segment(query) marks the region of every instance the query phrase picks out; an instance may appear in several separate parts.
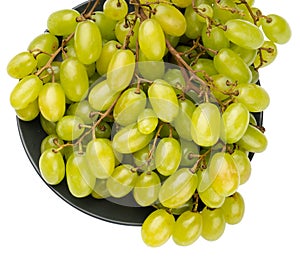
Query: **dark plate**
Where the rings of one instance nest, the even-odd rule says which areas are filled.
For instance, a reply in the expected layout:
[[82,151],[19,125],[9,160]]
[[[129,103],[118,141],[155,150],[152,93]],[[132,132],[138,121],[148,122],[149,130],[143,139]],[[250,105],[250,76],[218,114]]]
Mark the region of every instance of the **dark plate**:
[[[66,182],[66,178],[58,185],[52,186],[45,183],[46,185],[62,199],[75,208],[93,217],[107,221],[127,225],[135,225],[140,226],[148,215],[154,209],[151,207],[138,207],[132,199],[132,195],[119,199],[114,199],[110,198],[101,200],[90,197],[82,198],[75,198],[69,191]],[[38,165],[40,154],[40,146],[43,139],[46,135],[41,126],[39,118],[36,119],[30,122],[26,122],[22,121],[17,118],[17,124],[20,136],[23,146],[30,161],[38,174],[41,177]],[[263,117],[263,113],[256,113],[255,115],[258,125],[262,126]],[[86,2],[74,8],[80,12],[82,12],[86,6],[87,2]],[[102,9],[101,5],[98,6],[97,11]],[[251,160],[253,156],[252,152],[249,156]]]

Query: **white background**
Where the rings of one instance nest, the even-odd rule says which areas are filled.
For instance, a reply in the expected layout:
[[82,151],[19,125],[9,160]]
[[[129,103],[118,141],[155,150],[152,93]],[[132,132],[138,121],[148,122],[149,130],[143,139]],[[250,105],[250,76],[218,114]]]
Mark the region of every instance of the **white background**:
[[294,0],[256,0],[256,4],[265,14],[277,13],[285,17],[290,23],[293,30],[293,37],[289,44],[280,46],[277,60],[270,66],[261,72],[261,84],[270,93],[271,103],[264,115],[264,124],[269,142],[269,146],[265,152],[256,155],[252,162],[253,170],[251,180],[240,189],[246,204],[246,212],[243,220],[240,224],[226,228],[224,235],[217,242],[208,242],[200,239],[190,247],[177,247],[171,240],[163,246],[155,249],[145,246],[141,240],[139,227],[122,226],[95,219],[73,208],[57,197],[41,180],[31,165],[25,154],[18,134],[14,112],[9,104],[9,94],[17,82],[6,75],[6,64],[12,56],[26,49],[30,41],[45,29],[47,17],[50,13],[59,9],[75,7],[81,0],[54,0],[48,1],[28,0],[2,1],[0,21],[1,36],[0,49],[0,117],[0,158],[1,173],[0,192],[0,266],[8,267],[13,266],[59,266],[131,266],[183,266],[242,266],[300,266],[299,250],[300,224],[299,208],[300,204],[299,188],[300,184],[299,165],[299,100],[300,94],[299,81],[299,14]]

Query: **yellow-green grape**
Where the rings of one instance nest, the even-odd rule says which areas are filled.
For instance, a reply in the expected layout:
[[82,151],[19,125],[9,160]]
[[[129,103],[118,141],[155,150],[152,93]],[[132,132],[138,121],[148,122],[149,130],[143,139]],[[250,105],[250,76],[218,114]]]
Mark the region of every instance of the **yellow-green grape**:
[[146,106],[146,102],[147,102],[145,93],[141,90],[137,91],[137,88],[133,87],[134,88],[130,88],[123,92],[117,101],[114,107],[113,114],[116,123],[117,123],[123,126],[127,126],[128,125],[136,122],[138,117],[145,108]]
[[36,100],[39,94],[39,93],[43,86],[42,81],[35,75],[29,75],[20,80],[17,84],[12,91],[10,95],[10,103],[12,107],[16,110],[23,109],[27,107],[28,105]]
[[[159,22],[152,18],[151,18],[144,20],[141,24],[138,31],[138,40],[140,48],[142,52],[148,60],[153,61],[161,60],[163,57],[165,53],[165,46],[166,48],[165,40],[165,36],[162,28]],[[148,41],[151,40],[151,42]]]
[[292,34],[291,29],[287,21],[282,17],[278,15],[274,14],[270,14],[265,17],[262,21],[262,28],[267,38],[272,41],[278,44],[283,44],[287,43],[290,39]]
[[99,57],[101,53],[102,49],[102,38],[101,33],[96,23],[90,20],[84,20],[86,21],[79,22],[76,28],[74,36],[74,46],[78,60],[84,64],[90,64],[95,62]]
[[107,81],[108,80],[103,80],[95,85],[91,90],[89,94],[88,99],[90,105],[93,109],[101,111],[105,111],[110,108],[110,107],[117,98],[120,93],[114,91],[108,86]]
[[179,106],[177,96],[172,86],[165,81],[160,79],[156,79],[150,86],[148,90],[148,97],[152,107],[159,119],[165,122],[171,122],[175,119],[178,114],[179,110]]
[[91,171],[95,177],[101,179],[105,178],[108,178],[113,172],[115,168],[115,156],[112,148],[110,144],[105,139],[99,138],[98,138],[91,140],[88,144],[86,150],[86,158],[88,162]]
[[77,23],[76,19],[80,16],[80,14],[77,10],[71,9],[62,9],[64,10],[59,10],[54,12],[49,15],[47,22],[48,31],[54,35],[61,36],[67,36],[73,33],[74,32],[77,25]]
[[158,118],[154,111],[150,108],[146,108],[138,115],[137,120],[137,126],[139,131],[143,134],[149,134],[153,132],[156,128],[158,124]]
[[16,55],[11,59],[7,65],[7,73],[12,77],[17,79],[21,79],[28,75],[30,75],[35,69],[37,65],[37,61],[34,57],[32,53],[26,51],[20,53]]
[[253,83],[257,84],[259,80],[259,74],[258,69],[256,69],[253,65],[249,67],[251,72],[252,72],[252,78],[251,83]]
[[133,77],[135,68],[135,57],[132,51],[130,50],[124,50],[120,49],[122,50],[117,50],[113,55],[108,66],[107,73],[107,82],[109,86],[113,91],[118,92],[124,90],[130,83]]
[[199,155],[200,150],[199,146],[194,143],[193,141],[189,141],[184,139],[180,139],[181,153],[181,159],[180,166],[183,167],[187,167],[192,168],[197,161],[198,159],[198,157],[193,155]]
[[185,36],[186,36],[191,39],[195,39],[201,36],[205,23],[202,23],[199,21],[199,17],[195,11],[193,10],[192,6],[188,6],[185,10],[184,15],[186,22],[186,27]]
[[247,65],[239,55],[230,49],[228,48],[222,48],[214,58],[214,62],[216,70],[220,73],[225,75],[232,79],[234,81],[236,81],[240,83],[246,83],[250,82],[252,78],[252,74],[248,66]]
[[225,142],[230,144],[235,143],[240,139],[241,139],[245,132],[246,132],[249,122],[250,118],[250,114],[248,110],[243,103],[234,103],[230,105],[229,105],[224,112],[223,111],[222,117],[224,128],[225,138]]
[[159,200],[162,205],[168,208],[176,208],[182,205],[190,199],[194,193],[198,184],[198,179],[197,174],[193,173],[189,168],[181,168],[173,174],[167,178],[167,180],[163,183],[159,193]]
[[119,163],[122,163],[125,155],[122,154],[114,149],[113,150],[112,141],[110,139],[104,138],[99,138],[101,139],[109,145],[113,152],[115,161],[114,160],[115,166],[115,167],[121,164]]
[[[40,123],[42,128],[48,135],[52,134],[56,134],[56,124],[58,123],[54,122],[51,122],[45,119],[42,115],[41,113],[40,116]],[[36,99],[37,104],[38,106],[38,102]]]
[[96,177],[92,173],[89,168],[87,160],[85,154],[73,153],[68,159],[66,165],[66,175],[67,185],[69,190],[72,195],[78,198],[82,198],[87,196],[91,194],[96,182]]
[[214,241],[220,238],[224,232],[225,231],[226,223],[224,215],[222,209],[219,208],[215,209],[204,208],[201,213],[203,221],[202,231],[201,236],[205,239],[209,241]]
[[86,70],[89,78],[93,76],[94,75],[96,70],[96,65],[94,61],[93,63],[85,65]]
[[222,0],[218,1],[218,4],[213,5],[213,10],[214,18],[224,24],[229,20],[234,19],[243,18],[241,14],[238,12],[240,11],[238,7],[234,2],[233,0]]
[[216,69],[215,68],[213,60],[205,58],[199,58],[192,67],[193,70],[196,71],[196,74],[199,78],[204,79],[208,76],[210,76],[214,75],[218,73]]
[[66,97],[70,100],[76,102],[82,101],[86,97],[88,93],[89,86],[89,82],[87,72],[85,67],[78,59],[70,57],[62,62],[60,70],[60,81],[65,93]]
[[276,44],[274,42],[266,40],[260,49],[259,53],[257,53],[257,54],[254,61],[254,67],[258,68],[259,67],[265,67],[272,63],[276,58],[278,53]]
[[199,3],[201,4],[196,4],[195,6],[197,9],[197,13],[199,22],[206,23],[207,19],[213,17],[213,9],[211,5],[204,3]]
[[151,171],[147,172],[144,172],[138,177],[133,190],[133,195],[136,202],[141,206],[149,206],[156,202],[158,198],[159,191],[161,186],[161,182],[159,177],[155,172]]
[[106,185],[107,181],[107,179],[96,179],[96,181],[95,185],[91,194],[92,197],[96,199],[102,199],[107,198],[111,196],[108,190]]
[[264,41],[264,36],[261,30],[254,24],[245,20],[241,19],[234,19],[227,21],[225,25],[226,27],[225,36],[232,42],[244,48],[249,49],[257,49],[263,45]]
[[142,77],[146,79],[151,80],[159,79],[163,77],[165,72],[165,63],[163,60],[163,59],[153,61],[146,58],[142,51],[140,49],[139,53],[138,64],[137,63],[139,73],[140,73]]
[[43,84],[43,88],[40,91],[38,99],[38,103],[40,111],[44,118],[45,118],[49,121],[55,122],[61,119],[64,115],[66,106],[65,103],[65,95],[64,91],[62,87],[59,83],[48,83],[44,85]]
[[172,3],[178,7],[183,8],[185,8],[192,4],[192,0],[172,0]]
[[39,169],[41,173],[42,178],[49,184],[52,185],[56,185],[60,183],[63,179],[65,176],[65,163],[62,155],[60,152],[56,152],[52,149],[54,148],[49,148],[42,153],[39,159]]
[[108,190],[111,195],[112,196],[116,198],[120,198],[125,196],[130,193],[135,185],[137,178],[138,180],[138,175],[136,171],[133,171],[134,167],[128,164],[124,164],[115,168],[115,169],[112,174],[108,177],[106,185]]
[[213,187],[208,187],[207,189],[201,192],[199,192],[199,196],[201,200],[207,207],[212,208],[220,208],[224,202],[225,201],[225,197],[220,195],[215,191]]
[[214,96],[216,98],[221,101],[226,99],[227,97],[228,99],[228,94],[233,87],[233,82],[230,78],[223,74],[217,74],[211,76],[212,85],[210,88],[211,92]]
[[163,209],[157,209],[148,216],[143,223],[141,229],[141,235],[143,240],[145,244],[151,247],[158,247],[166,243],[172,235],[175,223],[175,219],[174,216]]
[[114,20],[120,20],[124,18],[127,15],[128,11],[128,6],[126,1],[124,0],[106,0],[104,3],[103,8],[104,14],[108,17]]
[[155,160],[155,158],[150,156],[150,146],[145,146],[145,147],[133,153],[133,158],[135,166],[140,170],[147,171],[151,171],[155,169],[156,169]]
[[201,146],[207,147],[215,145],[218,140],[220,136],[221,130],[221,117],[220,112],[218,108],[215,104],[209,103],[202,103],[195,109],[192,116],[191,133],[194,142]]
[[80,117],[73,115],[67,115],[65,116],[64,116],[57,122],[56,127],[56,132],[58,136],[62,139],[66,141],[71,141],[75,140],[80,137],[83,133],[85,129],[80,126],[84,124],[84,123],[82,119]]
[[186,84],[185,80],[182,73],[180,69],[173,68],[169,68],[171,69],[168,69],[163,77],[163,81],[164,80],[170,84],[173,88],[181,90]]
[[155,153],[156,168],[159,173],[165,176],[168,176],[172,174],[176,171],[179,166],[181,159],[181,150],[180,143],[175,139],[170,137],[166,137],[166,138],[161,139],[156,148]]
[[96,119],[96,116],[92,117],[90,115],[94,110],[90,105],[88,101],[86,100],[82,100],[84,101],[72,103],[68,108],[66,112],[67,115],[76,115],[80,117],[84,122],[85,124],[89,124],[93,123]]
[[64,141],[61,139],[55,134],[52,134],[48,135],[42,140],[40,148],[41,154],[46,150],[50,148],[55,149],[59,148],[60,146],[64,144]]
[[[114,32],[117,40],[123,45],[126,43],[126,46],[132,49],[135,49],[139,31],[140,24],[140,20],[138,17],[135,21],[134,15],[129,15],[125,17],[127,18],[121,19],[123,20],[118,21],[115,27]],[[129,38],[128,40],[128,37],[129,34],[131,34]]]
[[129,154],[138,151],[143,148],[150,143],[152,139],[154,134],[153,133],[149,134],[143,134],[138,130],[137,123],[134,123],[123,128],[115,134],[112,141],[112,145],[115,150],[123,154]]
[[213,155],[209,164],[209,175],[213,178],[209,178],[214,181],[211,186],[215,191],[218,194],[225,197],[231,195],[236,192],[240,182],[240,178],[239,173],[233,158],[229,153],[222,152],[218,152]]
[[231,196],[227,197],[221,208],[223,212],[226,223],[230,224],[231,225],[238,224],[242,219],[244,215],[245,207],[244,199],[243,198],[240,193],[236,192]]
[[22,109],[15,110],[17,116],[20,120],[27,121],[31,121],[35,119],[39,114],[40,112],[38,104],[38,99],[35,100],[29,104],[28,105],[28,106]]
[[259,153],[264,151],[267,147],[268,143],[266,136],[257,128],[251,125],[249,125],[243,137],[239,140],[237,144],[239,146],[247,151],[255,153]]
[[209,175],[208,167],[204,169],[199,169],[197,172],[198,180],[198,184],[197,189],[198,193],[201,193],[208,189],[212,184],[214,181],[216,177],[211,175]]
[[250,83],[241,83],[235,88],[239,93],[237,97],[236,98],[237,101],[244,104],[247,109],[251,112],[260,112],[264,110],[269,106],[270,100],[269,93],[268,95],[267,91],[260,86],[256,84]]
[[187,246],[193,244],[201,235],[203,222],[202,221],[202,216],[200,213],[196,212],[188,211],[186,211],[180,215],[176,220],[172,236],[174,242],[178,245],[183,246]]
[[155,6],[155,13],[153,16],[154,19],[158,21],[162,28],[165,33],[170,35],[173,36],[181,36],[185,33],[186,29],[186,21],[184,15],[175,7],[171,5],[163,3],[159,3],[159,4]]
[[116,39],[115,32],[114,32],[117,21],[106,16],[103,11],[95,11],[92,16],[91,18],[94,20],[100,31],[103,40],[114,40]]
[[236,150],[231,154],[233,158],[239,173],[240,177],[240,185],[245,183],[249,180],[251,173],[251,165],[250,160],[246,153],[245,152],[238,149],[234,149]]
[[[31,41],[28,47],[28,51],[32,51],[32,54],[36,57],[37,61],[37,64],[38,68],[42,67],[47,63],[50,58],[50,54],[51,55],[58,49],[59,43],[58,38],[54,35],[50,33],[44,33],[40,35],[39,35]],[[46,53],[40,53],[41,51]]]
[[111,126],[107,123],[108,122],[102,121],[98,124],[97,125],[95,129],[95,134],[97,138],[110,138],[111,134]]
[[233,43],[230,45],[230,49],[231,49],[242,58],[247,65],[250,66],[253,64],[255,59],[257,55],[258,50],[256,49],[250,49],[242,47]]

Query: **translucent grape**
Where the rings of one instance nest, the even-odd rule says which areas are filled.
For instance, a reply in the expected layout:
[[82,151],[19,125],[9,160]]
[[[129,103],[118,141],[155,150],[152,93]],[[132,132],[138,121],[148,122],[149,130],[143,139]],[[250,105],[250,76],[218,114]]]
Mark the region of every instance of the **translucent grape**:
[[[117,22],[117,23],[114,30],[116,37],[116,39],[123,45],[125,44],[128,48],[134,49],[136,46],[137,39],[138,37],[140,24],[140,20],[138,17],[135,21],[135,19],[133,15],[129,15],[123,19]],[[129,39],[128,35],[130,35]]]
[[232,43],[230,47],[231,51],[232,50],[241,57],[248,66],[251,66],[253,63],[257,55],[257,49],[250,49],[242,47],[233,43]]
[[245,207],[244,201],[240,193],[236,192],[235,194],[226,198],[224,203],[221,208],[223,212],[226,223],[231,224],[231,225],[238,224],[242,219],[244,215]]
[[82,100],[84,101],[72,103],[68,108],[66,114],[69,115],[76,115],[80,117],[86,124],[90,124],[94,122],[96,118],[90,116],[91,112],[95,111],[94,110],[90,105],[88,101],[86,100]]
[[95,185],[91,194],[92,197],[96,199],[102,199],[110,197],[110,194],[107,189],[106,185],[107,179],[96,179],[96,181]]
[[188,38],[193,39],[197,38],[202,35],[202,31],[205,25],[204,23],[199,22],[199,17],[196,12],[195,13],[191,5],[185,9],[184,15],[186,22],[186,29],[185,34]]
[[138,61],[139,59],[137,66],[138,66],[138,70],[141,76],[146,79],[151,80],[159,79],[163,77],[165,72],[165,63],[163,60],[163,59],[155,61],[152,61],[145,57],[145,56],[140,49],[139,54],[139,56]]
[[126,1],[124,0],[107,0],[104,2],[103,9],[104,13],[107,17],[112,19],[115,20],[120,20],[124,18],[127,14],[128,12],[128,6]]
[[117,21],[106,16],[103,11],[95,11],[92,16],[92,20],[93,19],[100,30],[101,34],[103,40],[115,40],[115,32],[114,32]]
[[197,145],[192,141],[182,139],[180,140],[181,152],[181,159],[180,166],[184,167],[188,167],[192,168],[196,162],[198,158],[196,157],[191,157],[191,155],[198,155],[200,151],[199,151],[200,149],[198,145]]
[[71,141],[75,140],[80,137],[83,133],[85,129],[80,126],[84,124],[84,123],[82,119],[80,117],[73,115],[66,115],[59,120],[56,125],[56,132],[58,136],[62,139],[66,141]]
[[265,67],[272,63],[276,58],[278,53],[276,44],[271,41],[265,41],[260,50],[260,53],[257,53],[256,57],[255,58],[254,65],[256,68],[261,67]]
[[36,118],[39,114],[40,112],[38,104],[38,99],[36,99],[36,100],[32,102],[25,107],[26,108],[15,110],[15,111],[18,118],[24,121],[31,121]]
[[233,158],[239,173],[240,177],[240,184],[244,184],[245,183],[249,180],[251,173],[251,165],[250,160],[246,153],[243,151],[237,149],[234,151],[235,152],[231,154]]
[[224,202],[225,201],[225,197],[218,194],[213,188],[214,187],[208,187],[207,189],[201,192],[199,192],[199,196],[202,202],[208,207],[213,209],[214,208],[220,208]]
[[133,159],[135,164],[140,170],[147,171],[151,171],[155,169],[156,169],[155,161],[155,157],[151,157],[150,153],[150,149],[152,149],[148,146],[145,146],[145,147],[133,153]]
[[158,119],[153,109],[147,108],[146,108],[138,115],[137,120],[137,126],[139,131],[143,134],[149,134],[153,132],[156,128],[158,124]]
[[64,141],[61,139],[55,134],[52,134],[48,135],[42,140],[40,148],[41,154],[46,150],[50,148],[55,149],[59,148],[59,146],[64,144]]

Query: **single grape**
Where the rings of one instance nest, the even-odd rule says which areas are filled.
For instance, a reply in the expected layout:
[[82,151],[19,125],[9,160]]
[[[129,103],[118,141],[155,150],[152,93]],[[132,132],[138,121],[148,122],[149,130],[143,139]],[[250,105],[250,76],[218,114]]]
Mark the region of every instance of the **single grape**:
[[92,18],[95,22],[99,29],[103,40],[114,40],[116,39],[115,32],[115,27],[117,23],[118,22],[114,19],[110,18],[105,15],[103,11],[95,11],[92,16]]
[[205,23],[203,23],[199,22],[199,17],[196,12],[195,13],[192,7],[193,6],[188,6],[185,10],[184,15],[186,22],[186,29],[185,34],[188,38],[193,39],[195,39],[201,36],[204,26],[205,28]]
[[16,114],[18,118],[24,121],[30,121],[34,120],[38,116],[40,112],[38,104],[38,99],[36,99],[36,100],[32,102],[26,107],[22,109],[15,110]]
[[138,115],[137,120],[137,126],[139,131],[143,134],[149,134],[153,132],[156,128],[158,124],[158,118],[152,108],[146,108]]
[[83,133],[85,129],[80,126],[84,124],[84,123],[82,119],[80,117],[73,115],[66,115],[61,118],[57,123],[56,128],[56,132],[58,136],[62,139],[66,141],[71,141],[75,140],[80,137]]
[[52,134],[48,135],[42,140],[40,148],[41,154],[46,150],[50,148],[55,149],[59,148],[60,146],[64,144],[64,141],[61,139],[55,134]]
[[265,67],[272,63],[276,58],[278,52],[276,44],[274,42],[266,40],[260,49],[260,52],[258,53],[257,54],[254,61],[254,65],[256,68],[261,67]]
[[245,183],[249,180],[251,173],[251,165],[250,160],[246,153],[243,151],[238,149],[234,149],[236,150],[231,154],[233,158],[239,173],[240,177],[240,184],[244,184]]
[[195,64],[193,64],[192,69],[197,72],[196,75],[202,79],[205,79],[205,77],[214,75],[218,73],[216,69],[215,68],[213,60],[205,58],[199,58]]
[[110,138],[111,134],[111,126],[107,123],[108,122],[102,121],[96,126],[95,131],[96,138]]
[[[41,115],[43,114],[40,114],[40,123],[42,128],[48,135],[52,134],[56,134],[56,127],[57,123],[55,122],[51,122],[46,119]],[[38,106],[38,100],[36,100],[37,104]]]
[[221,0],[217,2],[219,3],[214,5],[213,6],[213,18],[217,19],[219,21],[223,24],[224,24],[229,20],[234,19],[243,18],[238,7],[234,1],[232,0]]
[[225,201],[225,197],[220,195],[215,191],[213,187],[208,187],[207,189],[201,192],[199,192],[199,196],[202,202],[208,207],[213,209],[214,208],[220,208],[224,202]]
[[257,55],[258,50],[256,49],[250,49],[242,47],[233,43],[230,45],[230,49],[232,50],[241,57],[248,66],[251,66],[254,62],[255,59]]
[[213,10],[212,6],[206,3],[195,4],[195,8],[197,8],[197,13],[199,22],[206,23],[207,19],[213,17]]
[[115,20],[120,20],[124,18],[127,14],[128,12],[128,6],[126,1],[124,0],[107,0],[104,2],[103,9],[104,13],[107,17],[112,19]]
[[237,192],[233,194],[233,195],[226,198],[221,208],[223,212],[226,223],[231,224],[231,225],[238,224],[242,219],[244,215],[245,207],[245,206],[244,200],[240,193]]
[[93,123],[96,119],[96,116],[91,117],[91,112],[95,111],[90,105],[88,101],[87,100],[83,100],[83,101],[70,104],[66,112],[67,115],[76,115],[80,117],[83,121],[85,124],[89,124]]
[[190,156],[193,155],[199,155],[200,150],[199,146],[192,141],[189,141],[184,139],[180,139],[181,153],[181,159],[180,166],[183,167],[187,167],[192,168],[198,159],[197,157]]
[[96,179],[96,181],[95,185],[91,194],[92,197],[96,199],[102,199],[107,198],[111,196],[108,190],[107,189],[106,182],[107,184],[107,179]]
[[145,147],[133,153],[133,158],[135,166],[137,166],[138,169],[146,172],[149,171],[156,169],[155,161],[155,157],[151,157],[150,151],[151,147],[149,146],[145,146]]

